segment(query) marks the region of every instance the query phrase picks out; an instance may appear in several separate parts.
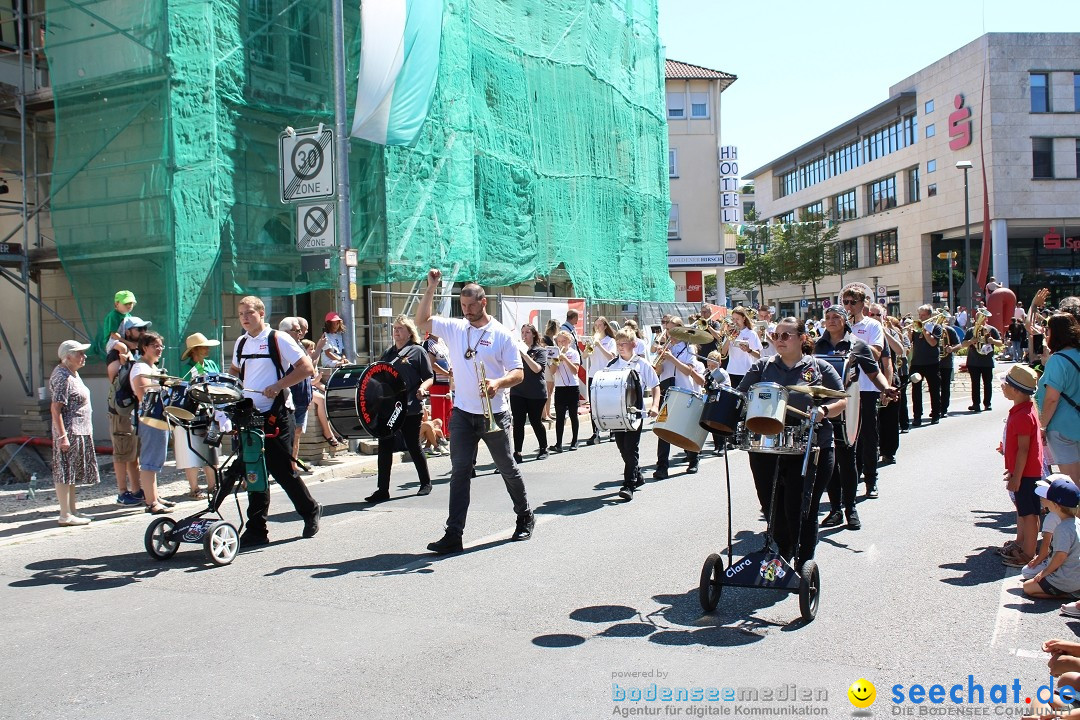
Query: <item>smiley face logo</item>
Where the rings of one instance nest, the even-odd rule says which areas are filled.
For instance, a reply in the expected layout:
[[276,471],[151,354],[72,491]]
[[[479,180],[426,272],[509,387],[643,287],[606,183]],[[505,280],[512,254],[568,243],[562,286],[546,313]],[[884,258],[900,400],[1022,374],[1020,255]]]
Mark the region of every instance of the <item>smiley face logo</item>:
[[848,687],[848,697],[853,706],[863,709],[867,708],[874,703],[876,696],[876,689],[874,685],[865,679],[861,678]]

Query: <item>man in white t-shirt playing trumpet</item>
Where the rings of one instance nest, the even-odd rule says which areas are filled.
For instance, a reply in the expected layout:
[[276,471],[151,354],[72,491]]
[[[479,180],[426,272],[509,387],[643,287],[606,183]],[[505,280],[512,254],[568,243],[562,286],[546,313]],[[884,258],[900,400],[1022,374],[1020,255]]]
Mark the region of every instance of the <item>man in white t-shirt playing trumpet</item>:
[[449,499],[449,513],[444,536],[426,547],[437,554],[455,553],[463,550],[462,537],[470,501],[471,483],[479,441],[484,441],[512,499],[517,521],[511,540],[529,540],[536,521],[530,509],[522,476],[512,456],[511,437],[511,418],[507,396],[509,388],[522,382],[524,378],[522,361],[514,338],[509,330],[486,312],[486,294],[481,286],[470,283],[461,288],[459,299],[464,319],[444,318],[433,314],[433,299],[442,277],[441,271],[433,268],[428,273],[428,285],[418,307],[416,325],[420,330],[438,335],[449,349],[449,359],[455,381],[453,408],[450,418],[450,453],[452,466]]

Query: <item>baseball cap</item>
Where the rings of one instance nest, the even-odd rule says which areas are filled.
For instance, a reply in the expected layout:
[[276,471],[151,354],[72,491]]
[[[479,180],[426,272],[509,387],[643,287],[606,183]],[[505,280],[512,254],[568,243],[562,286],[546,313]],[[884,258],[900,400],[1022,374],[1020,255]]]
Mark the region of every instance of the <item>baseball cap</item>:
[[325,322],[337,321],[341,321],[342,319],[335,311],[331,311],[326,314],[325,318]]
[[86,350],[90,347],[90,343],[82,343],[76,340],[66,340],[61,343],[58,349],[58,358],[62,360],[69,355],[73,353]]
[[140,318],[133,316],[129,316],[120,323],[119,332],[122,336],[127,330],[135,328],[140,328],[144,329],[150,327],[153,323],[149,321],[145,321]]
[[136,303],[135,295],[129,290],[121,290],[116,293],[114,297],[114,302],[121,304]]
[[849,317],[849,315],[843,307],[842,305],[837,304],[833,304],[824,310],[826,315],[831,312],[840,316],[846,321]]
[[1048,485],[1037,481],[1035,491],[1037,495],[1064,507],[1075,508],[1080,507],[1080,490],[1066,475],[1059,473],[1048,475]]

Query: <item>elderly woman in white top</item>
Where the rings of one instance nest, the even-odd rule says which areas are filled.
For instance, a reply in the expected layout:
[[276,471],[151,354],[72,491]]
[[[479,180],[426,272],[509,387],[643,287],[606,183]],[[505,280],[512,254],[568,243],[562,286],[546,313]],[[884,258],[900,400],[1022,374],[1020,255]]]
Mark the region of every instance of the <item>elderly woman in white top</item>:
[[91,345],[67,339],[58,348],[59,363],[51,374],[49,384],[52,401],[50,405],[53,429],[52,473],[59,505],[58,524],[62,526],[78,526],[90,523],[91,518],[76,513],[76,484],[98,484],[99,476],[92,436],[90,395],[78,372],[86,363],[86,351]]

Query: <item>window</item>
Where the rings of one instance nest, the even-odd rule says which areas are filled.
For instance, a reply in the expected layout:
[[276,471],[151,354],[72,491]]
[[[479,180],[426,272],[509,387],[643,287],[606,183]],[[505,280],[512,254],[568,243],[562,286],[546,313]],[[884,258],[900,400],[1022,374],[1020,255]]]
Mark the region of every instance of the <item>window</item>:
[[1080,73],[1074,73],[1074,110],[1080,113]]
[[835,272],[842,272],[858,268],[858,238],[853,238],[840,241],[836,244],[837,254],[835,262]]
[[1053,161],[1053,142],[1052,138],[1032,138],[1032,150],[1033,178],[1054,178]]
[[925,127],[925,136],[928,138],[934,137],[936,135],[936,131],[935,124],[931,123]]
[[936,159],[932,159],[927,161],[927,174],[932,173],[936,171]]
[[1046,73],[1032,73],[1030,76],[1030,88],[1031,112],[1036,113],[1045,113],[1050,111],[1049,82],[1049,75]]
[[776,224],[783,225],[791,224],[795,222],[795,214],[794,210],[778,216],[775,219]]
[[855,168],[862,164],[860,155],[861,141],[854,141],[839,148],[829,153],[829,160],[830,172],[834,176]]
[[678,177],[677,149],[669,149],[669,177],[676,178]]
[[670,240],[680,240],[679,217],[679,205],[674,203],[670,206],[669,215],[668,238]]
[[931,114],[934,110],[934,100],[932,99],[925,102],[924,107],[924,114]]
[[[275,60],[273,42],[274,38],[271,26],[274,12],[272,0],[247,0],[248,9],[247,13],[249,33],[248,58],[253,65],[273,70]],[[254,32],[261,29],[261,32]]]
[[927,197],[936,197],[937,193],[937,187],[936,183],[934,184],[929,184],[927,187]]
[[895,176],[891,176],[869,184],[867,188],[868,196],[868,214],[880,212],[897,205],[895,184],[896,186]]
[[798,190],[797,181],[797,174],[795,170],[779,175],[779,188],[778,197],[783,197],[794,193]]
[[916,202],[920,200],[920,176],[919,167],[916,166],[908,170],[908,202]]
[[685,95],[682,93],[667,93],[667,118],[680,119],[685,117]]
[[897,231],[895,229],[877,233],[871,236],[873,249],[873,263],[875,266],[880,265],[899,263],[898,252],[898,242]]
[[709,118],[708,107],[708,101],[709,93],[690,92],[691,112],[691,118]]
[[802,210],[801,214],[802,218],[807,220],[815,218],[823,218],[823,201],[818,201],[818,202],[805,206]]
[[854,219],[857,217],[856,204],[856,191],[853,189],[850,191],[833,196],[832,205],[833,219],[841,221]]
[[868,162],[887,155],[915,143],[917,132],[917,123],[914,113],[894,122],[889,125],[870,134],[863,139],[863,161]]

